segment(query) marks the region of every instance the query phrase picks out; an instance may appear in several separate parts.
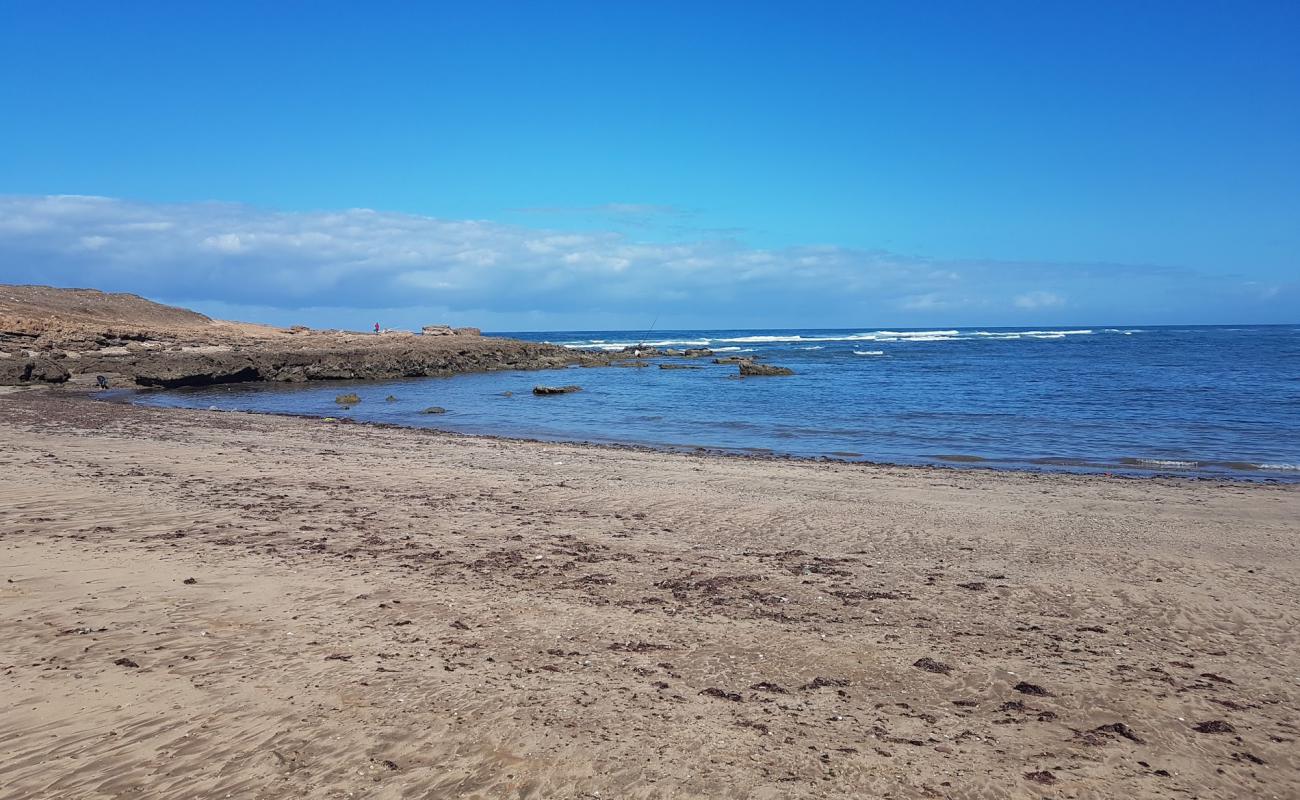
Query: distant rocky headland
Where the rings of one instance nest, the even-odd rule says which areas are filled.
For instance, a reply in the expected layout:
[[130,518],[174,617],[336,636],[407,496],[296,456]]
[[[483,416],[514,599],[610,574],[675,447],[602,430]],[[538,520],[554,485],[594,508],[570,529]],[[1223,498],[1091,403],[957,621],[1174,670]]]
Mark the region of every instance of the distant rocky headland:
[[503,369],[532,369],[609,364],[612,357],[548,344],[481,336],[478,329],[430,325],[420,334],[393,330],[377,334],[311,329],[301,325],[288,328],[215,320],[191,310],[159,304],[131,294],[114,294],[88,289],[65,289],[42,286],[0,285],[0,385],[89,381],[103,375],[113,386],[171,387],[252,381],[288,382],[435,376]]

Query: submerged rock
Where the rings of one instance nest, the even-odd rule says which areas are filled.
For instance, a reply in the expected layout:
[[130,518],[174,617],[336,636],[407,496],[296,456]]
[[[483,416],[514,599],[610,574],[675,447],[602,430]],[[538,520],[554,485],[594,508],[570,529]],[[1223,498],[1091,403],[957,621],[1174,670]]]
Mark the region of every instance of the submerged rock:
[[350,393],[346,394],[341,394],[336,396],[334,402],[341,405],[354,405],[359,403],[360,399],[358,395],[354,393]]
[[539,385],[534,387],[532,391],[536,395],[552,395],[578,392],[582,391],[582,386],[570,385],[558,387],[552,387]]
[[432,406],[427,408],[423,409],[421,413],[426,414],[444,414],[448,411],[444,408],[436,406]]
[[658,365],[660,369],[669,370],[696,370],[701,369],[701,367],[694,365],[663,363]]

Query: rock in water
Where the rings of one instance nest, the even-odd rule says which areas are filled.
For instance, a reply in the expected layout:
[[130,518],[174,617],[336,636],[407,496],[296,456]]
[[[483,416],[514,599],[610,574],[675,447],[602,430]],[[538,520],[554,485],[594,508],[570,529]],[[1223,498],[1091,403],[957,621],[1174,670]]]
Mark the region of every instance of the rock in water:
[[795,374],[792,369],[771,365],[758,364],[751,362],[741,362],[738,366],[740,376],[787,376]]
[[335,402],[340,405],[354,405],[359,403],[360,399],[358,395],[354,393],[347,394],[336,395]]
[[538,385],[533,388],[534,395],[551,395],[571,393],[582,391],[582,387],[575,385],[570,385],[558,387],[551,387]]
[[425,409],[420,413],[427,414],[441,414],[448,413],[446,409],[441,407],[433,406]]

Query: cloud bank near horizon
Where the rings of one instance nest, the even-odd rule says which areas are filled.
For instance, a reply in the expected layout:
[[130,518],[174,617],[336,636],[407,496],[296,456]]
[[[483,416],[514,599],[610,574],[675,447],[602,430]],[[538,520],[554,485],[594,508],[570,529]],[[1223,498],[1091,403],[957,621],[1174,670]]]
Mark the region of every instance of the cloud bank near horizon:
[[[829,327],[880,324],[1022,324],[1085,322],[1295,321],[1300,292],[1295,285],[1268,285],[1151,266],[940,260],[825,245],[763,249],[725,238],[667,242],[638,241],[616,232],[569,232],[475,220],[452,220],[372,210],[281,212],[228,203],[149,203],[89,196],[0,196],[0,282],[85,286],[189,303],[204,310],[284,323],[308,309],[315,325],[333,309],[361,319],[381,308],[400,324],[413,324],[435,312],[455,322],[480,322],[493,329],[638,327],[656,315],[669,327]],[[1164,297],[1161,305],[1129,305],[1138,297]]]

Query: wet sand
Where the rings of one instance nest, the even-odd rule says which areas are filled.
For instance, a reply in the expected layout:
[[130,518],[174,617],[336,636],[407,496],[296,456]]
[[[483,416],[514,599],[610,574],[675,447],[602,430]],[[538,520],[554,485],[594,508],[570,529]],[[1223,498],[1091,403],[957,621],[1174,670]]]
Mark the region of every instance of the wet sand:
[[140,408],[40,389],[0,396],[0,798],[841,797],[1300,797],[1300,487],[785,462],[486,439],[291,418]]

